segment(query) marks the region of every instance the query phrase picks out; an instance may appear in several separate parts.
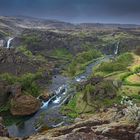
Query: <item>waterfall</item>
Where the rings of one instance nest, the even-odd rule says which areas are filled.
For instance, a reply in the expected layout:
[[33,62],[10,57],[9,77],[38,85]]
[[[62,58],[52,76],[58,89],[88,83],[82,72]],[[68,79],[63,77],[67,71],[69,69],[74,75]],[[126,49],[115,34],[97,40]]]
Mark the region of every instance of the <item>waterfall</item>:
[[10,48],[11,41],[15,38],[9,38],[7,42],[7,47],[5,48]]
[[117,42],[117,46],[115,51],[114,52],[115,55],[117,55],[119,50],[119,46],[120,42]]
[[41,109],[48,108],[48,106],[52,100],[52,104],[59,104],[63,98],[64,94],[65,95],[67,91],[67,86],[64,84],[61,86],[56,90],[55,91],[55,95],[52,97],[46,102],[42,102],[43,104],[41,107]]
[[114,54],[117,55],[119,50],[119,46],[120,42],[117,42],[117,46],[115,51]]

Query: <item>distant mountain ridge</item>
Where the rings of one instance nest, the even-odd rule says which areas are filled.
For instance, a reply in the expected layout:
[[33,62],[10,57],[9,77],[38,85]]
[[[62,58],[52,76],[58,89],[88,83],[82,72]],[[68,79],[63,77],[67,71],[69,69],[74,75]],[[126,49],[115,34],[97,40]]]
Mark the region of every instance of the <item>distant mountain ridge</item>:
[[107,28],[111,29],[128,28],[132,28],[130,29],[136,28],[140,29],[140,25],[128,24],[113,24],[95,23],[80,23],[78,24],[70,23],[62,21],[47,19],[42,19],[30,17],[20,16],[11,17],[5,16],[0,16],[0,33],[3,32],[10,34],[19,34],[25,29],[34,29],[45,30],[66,31],[76,31],[76,30],[80,31],[84,29],[88,30],[95,29],[102,29]]

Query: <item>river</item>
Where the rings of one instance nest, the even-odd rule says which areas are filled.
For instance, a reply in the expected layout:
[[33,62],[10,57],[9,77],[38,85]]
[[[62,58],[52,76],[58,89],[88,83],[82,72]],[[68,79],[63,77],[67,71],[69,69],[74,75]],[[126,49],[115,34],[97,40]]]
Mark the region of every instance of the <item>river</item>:
[[49,90],[55,94],[54,96],[50,98],[47,102],[43,102],[43,104],[38,112],[29,118],[19,125],[15,124],[12,125],[7,127],[9,132],[10,136],[19,137],[26,137],[31,135],[37,132],[44,126],[51,128],[56,127],[63,125],[69,125],[69,119],[68,117],[61,114],[60,111],[61,105],[65,103],[74,93],[75,95],[75,90],[71,88],[71,85],[82,81],[85,80],[91,75],[93,67],[104,61],[108,61],[112,56],[110,55],[95,60],[94,59],[93,63],[89,64],[86,68],[85,72],[78,76],[73,79],[68,78],[61,75],[57,75],[52,78],[52,82],[49,87]]
[[[60,113],[60,109],[63,104],[68,101],[68,99],[76,93],[75,89],[73,89],[71,85],[77,84],[79,82],[87,80],[88,77],[92,74],[93,68],[102,62],[108,61],[111,58],[118,54],[119,44],[120,43],[118,43],[114,52],[114,55],[107,55],[101,58],[95,59],[87,66],[85,72],[76,77],[72,79],[69,78],[59,74],[52,77],[52,82],[49,86],[48,88],[50,92],[54,93],[54,96],[50,98],[47,102],[41,102],[43,103],[39,111],[37,112],[33,115],[29,117],[24,117],[26,118],[22,123],[18,124],[14,124],[10,126],[7,127],[9,132],[10,136],[17,137],[26,137],[36,133],[43,127],[53,128],[56,127],[63,125],[68,125],[70,124],[69,120],[71,119],[66,116],[65,116]],[[10,37],[7,43],[7,48],[10,48],[11,41],[14,39]]]

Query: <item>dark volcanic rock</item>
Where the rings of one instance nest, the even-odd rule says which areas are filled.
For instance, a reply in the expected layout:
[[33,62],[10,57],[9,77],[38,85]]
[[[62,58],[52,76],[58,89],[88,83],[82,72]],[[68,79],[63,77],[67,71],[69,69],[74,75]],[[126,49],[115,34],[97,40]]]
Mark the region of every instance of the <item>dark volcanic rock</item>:
[[3,120],[0,116],[0,136],[3,137],[9,137],[9,135],[8,131],[4,125],[3,124]]
[[38,60],[33,58],[31,58],[16,50],[17,49],[12,49],[8,50],[5,48],[0,48],[0,74],[7,73],[9,73],[15,75],[19,75],[17,76],[27,73],[33,73],[38,72],[36,71],[40,68],[43,68],[49,71],[50,70],[52,66],[50,64],[46,63],[43,61]]
[[7,82],[3,81],[0,80],[0,105],[2,105],[8,101],[8,97],[10,96],[8,90],[9,92],[9,87]]
[[13,98],[16,98],[22,94],[21,91],[21,85],[19,84],[15,85],[13,85],[9,88],[9,92]]

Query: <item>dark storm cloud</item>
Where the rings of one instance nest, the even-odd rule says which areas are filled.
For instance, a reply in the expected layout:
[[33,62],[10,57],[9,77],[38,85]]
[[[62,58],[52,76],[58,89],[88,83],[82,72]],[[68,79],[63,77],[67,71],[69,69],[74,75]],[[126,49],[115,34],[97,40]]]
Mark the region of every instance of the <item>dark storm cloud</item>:
[[138,0],[0,0],[0,15],[22,15],[38,17],[45,18],[55,18],[60,20],[64,20],[74,22],[111,22],[130,23],[135,23],[140,24],[140,17],[139,19],[140,13],[140,1]]

